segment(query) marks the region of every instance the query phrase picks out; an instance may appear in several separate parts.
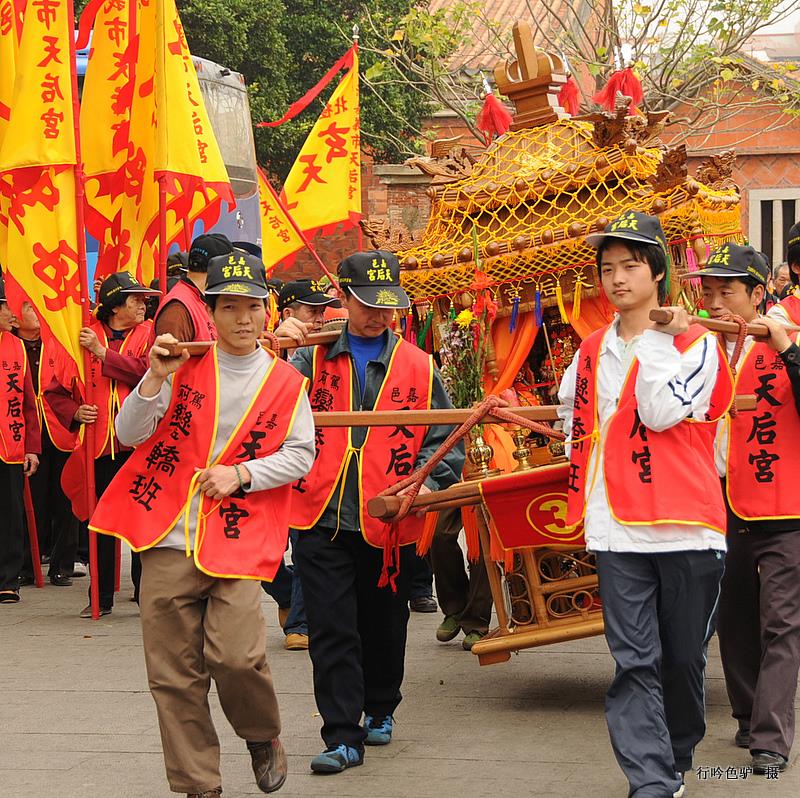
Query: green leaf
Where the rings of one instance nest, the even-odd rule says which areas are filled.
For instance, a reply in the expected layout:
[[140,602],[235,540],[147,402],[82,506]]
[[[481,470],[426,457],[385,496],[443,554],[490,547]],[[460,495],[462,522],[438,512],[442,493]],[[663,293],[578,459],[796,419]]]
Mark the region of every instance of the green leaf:
[[365,80],[372,82],[378,80],[384,75],[386,67],[384,62],[379,61],[372,64],[364,73]]

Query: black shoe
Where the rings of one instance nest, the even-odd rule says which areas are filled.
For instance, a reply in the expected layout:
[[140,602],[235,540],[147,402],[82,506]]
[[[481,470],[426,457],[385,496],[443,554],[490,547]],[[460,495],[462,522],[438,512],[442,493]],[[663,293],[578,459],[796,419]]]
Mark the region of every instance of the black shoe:
[[[92,619],[92,608],[90,603],[80,612],[79,617],[86,619]],[[112,607],[102,607],[102,605],[99,609],[99,615],[102,616],[108,615],[112,613]]]
[[27,574],[21,574],[18,579],[20,587],[34,585],[35,583],[34,575],[25,573]]
[[49,576],[49,580],[52,585],[57,586],[70,586],[73,584],[72,579],[68,576],[64,574],[60,573],[56,573]]
[[781,755],[775,752],[763,751],[753,751],[751,763],[752,773],[759,775],[768,775],[771,773],[783,772],[787,767],[787,759]]
[[750,741],[750,732],[749,728],[743,728],[741,726],[734,736],[734,742],[737,747],[749,749]]
[[411,598],[409,602],[410,609],[415,612],[426,613],[433,613],[438,611],[438,605],[434,598],[430,596],[419,596],[421,597]]

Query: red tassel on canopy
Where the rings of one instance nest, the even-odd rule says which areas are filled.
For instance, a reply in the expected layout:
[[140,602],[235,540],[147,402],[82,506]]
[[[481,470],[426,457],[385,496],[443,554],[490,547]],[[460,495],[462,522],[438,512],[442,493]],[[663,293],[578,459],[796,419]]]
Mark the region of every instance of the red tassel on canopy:
[[593,101],[612,113],[615,109],[617,92],[632,99],[628,111],[629,116],[634,114],[638,106],[643,100],[643,92],[641,82],[630,66],[624,69],[615,71],[610,77],[605,87],[592,97]]
[[559,105],[572,116],[578,115],[580,108],[580,96],[578,86],[574,78],[570,76],[560,90],[559,95]]
[[493,93],[486,93],[483,105],[477,116],[476,125],[479,130],[485,134],[487,143],[491,142],[493,138],[501,136],[509,130],[513,116]]

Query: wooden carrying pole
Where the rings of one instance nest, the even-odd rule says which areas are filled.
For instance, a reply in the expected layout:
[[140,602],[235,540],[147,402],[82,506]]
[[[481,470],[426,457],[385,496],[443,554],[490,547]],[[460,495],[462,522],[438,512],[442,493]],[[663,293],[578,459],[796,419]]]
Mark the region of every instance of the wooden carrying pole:
[[[430,410],[384,411],[345,411],[317,412],[313,414],[315,427],[399,426],[459,425],[467,421],[473,411],[469,409],[434,409]],[[531,421],[553,421],[557,419],[557,405],[529,406],[507,408],[517,415]],[[505,424],[510,423],[488,416],[480,423],[494,423]]]
[[[739,333],[739,325],[732,321],[727,321],[690,315],[689,319],[691,323],[700,325],[711,331],[734,335]],[[661,324],[669,324],[672,320],[673,314],[671,310],[665,308],[650,310],[649,317],[651,321]],[[770,333],[766,325],[756,322],[747,323],[747,334],[755,338],[769,338]],[[800,332],[800,326],[789,325],[783,327],[788,332]]]
[[[197,341],[195,342],[180,342],[173,344],[165,344],[164,348],[168,349],[170,356],[177,357],[184,350],[188,351],[190,356],[194,357],[204,355],[214,343],[210,341]],[[341,330],[333,330],[319,333],[311,333],[306,336],[305,343],[301,346],[309,346],[332,343],[339,339]],[[300,347],[294,339],[278,336],[278,343],[281,350]],[[260,342],[263,348],[272,349],[271,341],[262,338]]]

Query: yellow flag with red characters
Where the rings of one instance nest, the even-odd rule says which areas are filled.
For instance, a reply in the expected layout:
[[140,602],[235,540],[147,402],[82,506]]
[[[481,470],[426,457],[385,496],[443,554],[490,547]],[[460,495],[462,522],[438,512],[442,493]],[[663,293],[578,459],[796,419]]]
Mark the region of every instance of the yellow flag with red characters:
[[0,0],[0,145],[2,142],[4,131],[10,116],[16,70],[16,63],[22,26],[22,13],[23,4],[22,0]]
[[307,138],[285,182],[283,193],[286,208],[300,228],[310,237],[321,230],[324,235],[342,222],[347,228],[356,225],[361,216],[360,124],[358,59],[357,49],[354,44],[348,70],[331,96]]
[[297,233],[288,218],[273,188],[259,167],[258,172],[258,180],[261,223],[261,238],[262,258],[268,275],[280,261],[299,250],[303,245],[303,241]]
[[[197,77],[174,0],[151,0],[147,3],[130,0],[118,0],[114,3],[93,3],[80,21],[82,31],[94,20],[94,34],[84,86],[81,129],[86,131],[87,227],[99,241],[98,274],[107,274],[130,265],[142,282],[149,282],[156,272],[161,210],[166,216],[167,245],[179,240],[186,246],[195,222],[201,220],[207,229],[219,219],[222,200],[234,205],[233,193],[203,100]],[[115,131],[96,150],[90,144],[104,131]],[[164,190],[163,207],[159,203],[159,180]]]
[[79,374],[83,370],[78,339],[82,316],[78,262],[78,242],[75,175],[76,153],[73,108],[70,38],[73,34],[70,18],[70,0],[28,0],[17,57],[15,81],[10,113],[0,151],[0,181],[7,221],[7,237],[4,267],[7,295],[12,308],[18,310],[25,299],[32,303],[43,326],[76,364]]

